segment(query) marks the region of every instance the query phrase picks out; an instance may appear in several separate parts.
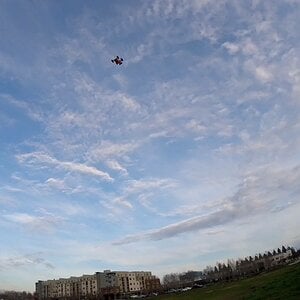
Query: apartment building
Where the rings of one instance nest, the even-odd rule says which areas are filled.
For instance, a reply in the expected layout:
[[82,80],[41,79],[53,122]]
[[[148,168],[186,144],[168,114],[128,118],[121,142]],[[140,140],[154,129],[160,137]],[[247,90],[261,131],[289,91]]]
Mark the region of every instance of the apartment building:
[[116,271],[117,283],[120,289],[121,294],[122,293],[136,293],[146,291],[146,280],[151,278],[152,276],[151,272],[144,272],[140,271],[128,272]]
[[87,296],[96,296],[108,294],[127,294],[146,293],[151,285],[151,292],[153,289],[153,284],[148,284],[151,282],[155,282],[156,286],[160,285],[159,279],[149,272],[137,271],[132,272],[124,271],[114,271],[106,270],[103,272],[97,272],[92,275],[83,275],[79,277],[62,278],[44,281],[38,281],[36,284],[36,292],[40,300],[45,299],[50,299],[54,298],[59,299],[67,299],[65,298],[76,299],[84,298]]
[[84,296],[91,295],[96,296],[100,290],[101,280],[99,273],[95,273],[94,275],[83,275],[79,277],[62,278],[58,279],[43,281],[38,281],[36,284],[36,292],[39,298],[39,299],[60,298],[69,298],[76,299],[81,297],[79,296]]
[[153,275],[152,276],[145,279],[145,290],[150,293],[157,292],[161,290],[162,288],[160,281],[160,279]]

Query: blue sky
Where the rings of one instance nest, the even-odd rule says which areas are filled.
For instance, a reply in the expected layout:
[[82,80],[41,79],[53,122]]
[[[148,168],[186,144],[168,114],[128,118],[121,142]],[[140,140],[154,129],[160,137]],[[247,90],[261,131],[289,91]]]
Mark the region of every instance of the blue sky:
[[[209,264],[266,250],[285,244],[300,247],[300,188],[300,92],[299,31],[297,27],[300,13],[298,0],[272,1],[197,0],[110,1],[5,1],[0,2],[1,37],[0,48],[0,289],[33,290],[37,280],[93,273],[104,269],[123,270],[149,270],[159,276],[172,272],[202,269]],[[110,61],[116,54],[125,58],[122,66],[113,65]]]

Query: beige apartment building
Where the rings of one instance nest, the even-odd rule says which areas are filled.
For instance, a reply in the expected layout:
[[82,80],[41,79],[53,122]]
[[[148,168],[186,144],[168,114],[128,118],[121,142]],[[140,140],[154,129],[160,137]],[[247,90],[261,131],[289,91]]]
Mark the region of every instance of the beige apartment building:
[[36,291],[38,295],[39,299],[58,298],[68,298],[77,299],[81,296],[92,295],[97,295],[99,288],[99,282],[97,274],[92,275],[84,275],[80,277],[61,278],[56,280],[38,281],[36,284]]
[[151,278],[152,275],[151,272],[141,272],[137,271],[131,272],[126,272],[118,271],[114,273],[116,273],[117,281],[121,293],[130,293],[141,292],[146,291],[146,286],[145,282],[146,280]]
[[160,284],[159,279],[150,272],[136,271],[131,272],[125,271],[114,271],[106,270],[103,272],[97,272],[92,275],[83,275],[79,277],[62,278],[58,279],[43,281],[38,281],[36,284],[36,292],[38,296],[38,299],[83,299],[87,297],[95,297],[102,295],[106,295],[110,294],[114,295],[135,294],[145,293],[153,291],[153,283],[150,290],[149,282],[156,282],[155,288],[160,289]]

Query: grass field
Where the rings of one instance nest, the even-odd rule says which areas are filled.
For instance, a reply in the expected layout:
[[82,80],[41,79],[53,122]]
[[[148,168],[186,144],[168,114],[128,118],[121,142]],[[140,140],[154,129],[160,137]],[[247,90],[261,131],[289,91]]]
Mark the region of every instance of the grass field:
[[251,278],[229,283],[211,285],[204,288],[190,290],[190,291],[179,294],[163,295],[147,299],[166,300],[195,300],[199,299],[204,300],[213,300],[220,299],[225,300],[248,299],[252,300],[257,299],[265,300],[270,299],[281,299],[290,300],[288,299],[300,300],[300,263],[297,263],[272,272],[261,274]]

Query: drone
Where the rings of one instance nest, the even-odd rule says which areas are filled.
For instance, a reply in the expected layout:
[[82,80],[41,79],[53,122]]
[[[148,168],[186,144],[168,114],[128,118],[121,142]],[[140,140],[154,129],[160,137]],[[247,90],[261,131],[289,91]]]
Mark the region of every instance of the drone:
[[116,64],[117,65],[122,65],[123,61],[123,58],[121,58],[118,56],[115,57],[115,58],[111,60],[111,62]]

